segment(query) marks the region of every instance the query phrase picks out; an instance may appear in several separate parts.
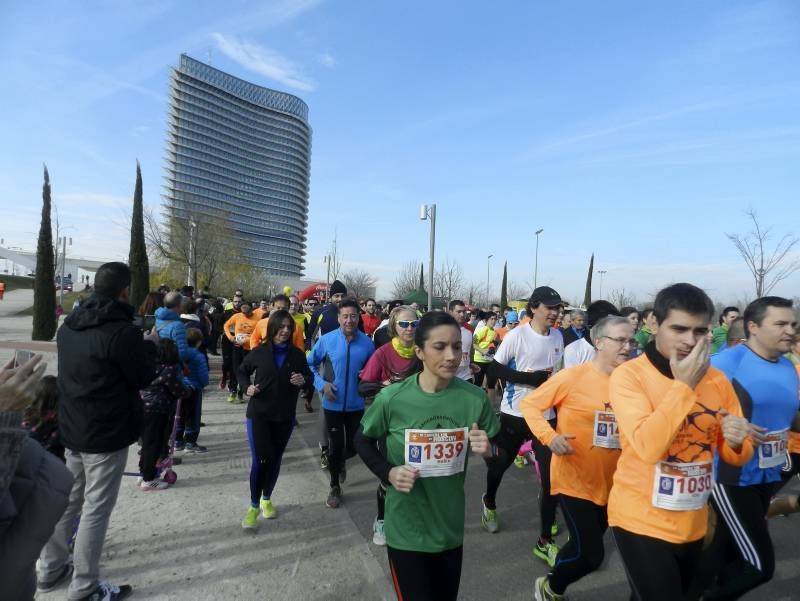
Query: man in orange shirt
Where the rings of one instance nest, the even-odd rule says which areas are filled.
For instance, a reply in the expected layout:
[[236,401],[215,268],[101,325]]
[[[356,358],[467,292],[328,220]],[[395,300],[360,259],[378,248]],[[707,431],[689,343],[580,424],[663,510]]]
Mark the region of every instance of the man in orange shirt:
[[[598,349],[592,361],[561,371],[526,396],[521,403],[521,411],[533,434],[551,449],[553,455],[550,466],[551,494],[557,495],[570,532],[569,542],[558,552],[554,567],[547,576],[537,578],[534,588],[536,601],[555,601],[563,599],[567,586],[600,567],[604,557],[603,536],[608,527],[607,504],[620,447],[614,414],[610,407],[608,393],[610,375],[614,369],[630,358],[630,349],[637,347],[632,324],[624,317],[608,316],[591,328],[591,338]],[[557,410],[558,420],[555,430],[542,415],[551,408]]]
[[[261,345],[263,341],[267,338],[268,320],[269,316],[272,312],[281,310],[288,311],[290,304],[290,300],[288,296],[284,294],[278,294],[273,298],[271,311],[262,311],[263,316],[257,323],[250,338],[250,348],[253,349]],[[302,328],[295,327],[292,340],[292,345],[305,352],[304,334]],[[256,311],[252,312],[255,316]]]
[[619,430],[621,450],[608,503],[609,524],[624,564],[634,599],[641,601],[673,601],[684,599],[698,573],[708,517],[707,501],[714,481],[713,461],[715,452],[729,465],[745,465],[753,454],[749,423],[745,418],[733,387],[722,372],[710,366],[709,324],[714,313],[714,305],[704,291],[690,284],[680,283],[661,290],[655,300],[652,328],[654,339],[647,344],[642,355],[620,366],[611,374],[609,395]]
[[[259,319],[254,315],[251,304],[243,301],[239,313],[235,313],[224,323],[223,330],[226,337],[232,344],[232,360],[231,383],[232,383],[244,357],[250,349],[250,339],[253,331]],[[231,388],[231,392],[228,398],[228,402],[244,402],[243,398],[244,392],[243,387],[237,385]]]

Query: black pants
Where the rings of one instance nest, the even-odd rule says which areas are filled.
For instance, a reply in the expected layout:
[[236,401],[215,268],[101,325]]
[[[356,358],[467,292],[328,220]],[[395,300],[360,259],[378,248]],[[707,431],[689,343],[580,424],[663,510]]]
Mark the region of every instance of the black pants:
[[339,486],[339,475],[344,468],[346,459],[352,457],[356,454],[354,443],[354,438],[364,412],[361,410],[350,412],[331,411],[326,409],[324,413],[328,429],[329,447],[329,462],[330,486]]
[[479,371],[474,376],[474,385],[481,387],[483,384],[484,378],[486,379],[487,389],[492,390],[496,385],[497,381],[497,377],[492,374],[488,369],[491,363],[486,363],[478,362],[475,364],[479,367]]
[[781,483],[777,486],[778,490],[787,484],[793,476],[800,474],[800,454],[796,453],[792,453],[787,456],[787,460],[782,468],[780,476],[781,476]]
[[142,436],[142,446],[139,464],[140,474],[144,481],[151,481],[155,479],[157,475],[156,464],[162,455],[165,445],[165,441],[164,437],[170,418],[166,413],[154,412],[144,412]]
[[686,600],[702,555],[702,539],[686,543],[671,543],[658,539],[633,533],[618,527],[612,527],[613,536],[626,570],[626,574],[632,591],[631,600],[636,601],[679,601]]
[[460,582],[463,546],[437,553],[430,553],[400,550],[388,546],[387,549],[393,585],[399,601],[457,601]]
[[[520,447],[525,441],[532,439],[534,449],[539,468],[541,479],[539,498],[541,525],[540,538],[551,539],[550,531],[555,519],[557,499],[550,494],[550,461],[553,454],[546,445],[541,444],[537,438],[532,434],[524,418],[500,413],[500,431],[495,441],[498,448],[501,452],[495,457],[485,459],[487,467],[487,482],[485,498],[486,506],[490,509],[496,509],[496,494],[505,472],[514,460]],[[557,420],[553,419],[548,422],[555,430]]]
[[715,561],[714,568],[715,581],[705,592],[704,599],[717,601],[737,599],[745,593],[768,581],[773,577],[775,566],[774,549],[768,529],[766,516],[771,498],[777,487],[775,483],[746,486],[732,486],[716,483],[712,491],[712,504],[718,516],[717,524],[712,544],[712,555]]
[[220,336],[220,348],[222,359],[222,377],[223,381],[229,381],[232,367],[232,353],[233,345],[227,337],[224,334]]
[[607,512],[606,506],[600,506],[590,501],[561,494],[559,498],[563,515],[569,530],[569,540],[559,551],[554,568],[548,578],[551,590],[558,594],[564,594],[567,586],[599,568],[604,558],[603,536],[608,527]]
[[248,352],[250,352],[239,346],[232,346],[232,366],[228,383],[228,388],[229,392],[238,394],[241,399],[246,391],[237,386],[237,379],[236,375],[241,364]]
[[250,479],[251,505],[257,506],[260,498],[270,499],[280,473],[281,461],[294,427],[294,419],[283,421],[271,421],[256,413],[253,418],[247,418],[246,424],[252,459]]

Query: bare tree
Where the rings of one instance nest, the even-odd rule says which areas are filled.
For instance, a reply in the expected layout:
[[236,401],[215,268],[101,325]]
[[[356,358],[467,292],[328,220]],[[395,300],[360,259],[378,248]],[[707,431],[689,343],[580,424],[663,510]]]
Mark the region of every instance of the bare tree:
[[398,299],[417,289],[419,274],[418,268],[421,262],[412,259],[403,264],[397,273],[393,282],[392,295]]
[[486,287],[485,283],[470,282],[465,285],[464,290],[465,302],[471,305],[477,304],[479,301],[484,299],[486,292]]
[[459,263],[446,257],[434,274],[434,296],[442,297],[449,301],[455,298],[460,294],[464,284],[463,269]]
[[342,263],[342,257],[339,255],[337,241],[339,235],[335,232],[331,247],[331,250],[327,256],[326,254],[325,261],[327,264],[327,271],[328,283],[333,281],[339,279],[341,273]]
[[359,269],[354,269],[342,274],[342,280],[348,290],[348,294],[358,299],[364,299],[372,295],[378,279],[366,272]]
[[610,302],[619,308],[630,306],[637,307],[637,299],[634,294],[626,291],[624,287],[623,288],[612,290],[609,295]]
[[527,299],[530,295],[532,288],[515,282],[509,282],[507,290],[507,297],[509,301],[517,301]]
[[727,234],[744,260],[754,279],[755,294],[757,298],[767,295],[779,283],[800,269],[800,259],[794,257],[792,252],[800,242],[800,238],[786,233],[771,250],[766,247],[770,237],[771,227],[764,228],[759,222],[755,211],[751,209],[745,213],[753,223],[754,229],[745,235],[735,234]]

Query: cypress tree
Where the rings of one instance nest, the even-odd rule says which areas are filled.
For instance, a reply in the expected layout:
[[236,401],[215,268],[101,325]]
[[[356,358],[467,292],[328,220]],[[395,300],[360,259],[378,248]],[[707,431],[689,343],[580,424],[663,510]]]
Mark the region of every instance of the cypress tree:
[[147,255],[144,232],[143,215],[143,198],[141,169],[137,159],[135,189],[134,193],[129,255],[128,262],[131,274],[130,303],[137,308],[144,300],[149,291],[149,263]]
[[425,288],[424,275],[424,265],[425,264],[421,263],[420,272],[419,286],[418,287],[419,289],[423,289]]
[[507,305],[508,307],[507,288],[507,260],[504,264],[504,268],[501,286],[501,295],[500,300],[501,310],[504,310]]
[[592,292],[592,280],[593,270],[594,254],[592,254],[590,259],[589,268],[587,276],[584,300],[583,304],[586,308],[591,304]]
[[34,306],[32,336],[32,340],[50,341],[54,337],[57,325],[56,310],[55,277],[54,252],[52,236],[51,215],[51,193],[48,169],[44,165],[44,176],[42,213],[37,248],[36,270],[34,286]]

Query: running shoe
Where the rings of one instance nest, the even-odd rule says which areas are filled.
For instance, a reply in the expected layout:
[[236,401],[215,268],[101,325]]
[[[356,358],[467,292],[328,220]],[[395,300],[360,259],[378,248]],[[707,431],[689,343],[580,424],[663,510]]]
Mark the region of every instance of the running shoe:
[[271,500],[262,498],[260,502],[260,507],[262,516],[267,519],[273,519],[277,517],[277,512],[272,503]]
[[229,393],[228,397],[227,398],[228,403],[235,403],[237,398],[237,395],[234,393]]
[[526,460],[524,456],[520,455],[515,456],[514,465],[519,469],[524,469],[526,464]]
[[62,568],[59,574],[54,579],[47,581],[37,581],[37,590],[40,592],[48,592],[57,588],[63,584],[67,584],[69,582],[73,572],[73,564],[68,561]]
[[328,448],[322,448],[320,455],[320,470],[327,470],[329,467]]
[[554,522],[551,527],[551,537],[555,537],[558,533],[559,531],[559,527],[557,522]]
[[553,541],[545,539],[539,539],[536,544],[531,553],[546,563],[549,567],[554,567],[559,550],[558,546]]
[[565,595],[560,595],[553,592],[550,588],[548,578],[547,576],[541,576],[535,580],[535,597],[536,601],[564,601],[567,599]]
[[132,591],[132,587],[129,585],[112,585],[110,582],[100,581],[97,587],[89,596],[85,597],[85,601],[116,601],[127,597]]
[[380,520],[376,517],[373,523],[373,544],[380,546],[386,546],[386,541],[384,531],[384,520]]
[[187,443],[184,448],[184,452],[187,454],[202,453],[206,453],[208,449],[204,446],[194,443]]
[[142,480],[139,485],[140,490],[148,492],[151,491],[158,491],[167,489],[169,486],[169,484],[163,480],[155,479],[150,481],[146,481]]
[[326,502],[327,507],[334,509],[339,507],[341,503],[341,488],[338,486],[332,486],[328,496]]
[[259,512],[259,508],[250,506],[242,522],[242,527],[245,529],[253,529],[257,528],[257,523]]
[[485,495],[482,499],[482,503],[481,524],[486,531],[490,533],[497,533],[499,529],[499,524],[497,518],[496,510],[487,508],[485,501]]

